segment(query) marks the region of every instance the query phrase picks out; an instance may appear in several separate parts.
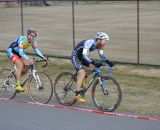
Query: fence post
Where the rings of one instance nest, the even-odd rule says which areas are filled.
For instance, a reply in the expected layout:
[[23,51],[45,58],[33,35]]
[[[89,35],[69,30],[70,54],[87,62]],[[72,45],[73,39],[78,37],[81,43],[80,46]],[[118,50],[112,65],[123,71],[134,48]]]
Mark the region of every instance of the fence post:
[[23,19],[23,0],[19,1],[21,2],[21,34],[23,35],[24,34],[24,30]]
[[74,8],[75,4],[74,6],[74,0],[72,0],[72,22],[73,36],[73,50],[75,47],[75,21],[74,12]]
[[140,32],[139,34],[140,29],[139,28],[139,0],[137,0],[137,64],[140,64],[140,43],[139,45],[140,38],[139,40],[140,36]]

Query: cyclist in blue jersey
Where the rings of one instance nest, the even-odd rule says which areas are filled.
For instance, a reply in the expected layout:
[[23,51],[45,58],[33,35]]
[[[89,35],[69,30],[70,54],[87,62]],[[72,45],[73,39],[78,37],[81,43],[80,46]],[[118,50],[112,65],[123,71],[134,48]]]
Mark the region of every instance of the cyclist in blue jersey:
[[24,90],[24,89],[21,85],[21,76],[27,72],[27,69],[23,67],[25,66],[23,65],[29,65],[34,64],[34,61],[27,56],[24,51],[24,49],[26,49],[31,46],[32,46],[36,54],[41,58],[47,61],[47,60],[43,54],[42,54],[37,45],[37,42],[35,42],[35,38],[37,38],[37,32],[33,29],[28,29],[27,32],[27,36],[23,35],[15,39],[14,41],[9,47],[7,52],[8,56],[15,65],[17,70],[16,71],[16,81],[17,79],[16,87],[16,91],[21,92],[25,91]]
[[85,77],[85,71],[83,65],[89,67],[93,68],[94,67],[98,67],[102,66],[102,63],[97,62],[89,57],[89,52],[96,50],[98,50],[99,55],[102,61],[106,61],[111,67],[114,65],[113,62],[109,61],[107,57],[104,54],[103,50],[107,42],[108,40],[109,42],[109,37],[106,33],[102,32],[97,32],[95,38],[95,39],[84,40],[79,43],[74,49],[72,53],[71,58],[72,64],[73,64],[75,68],[78,73],[78,77],[76,85],[76,99],[81,102],[85,102],[85,100],[81,95],[81,89],[82,83]]

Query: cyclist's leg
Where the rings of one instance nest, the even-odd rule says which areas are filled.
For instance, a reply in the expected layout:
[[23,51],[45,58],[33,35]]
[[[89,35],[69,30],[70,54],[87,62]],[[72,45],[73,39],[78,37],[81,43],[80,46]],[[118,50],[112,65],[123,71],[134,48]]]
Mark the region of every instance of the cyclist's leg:
[[22,75],[23,63],[20,59],[21,58],[18,59],[14,62],[16,66],[17,70],[16,73],[17,82],[16,86],[16,90],[20,92],[24,91],[24,89],[21,85],[21,75],[22,77],[21,73]]
[[75,68],[78,73],[78,75],[76,85],[76,96],[77,100],[81,102],[85,102],[85,101],[81,95],[80,94],[82,84],[85,77],[85,71],[80,61],[76,56],[72,56],[71,58],[72,60],[72,64],[73,64]]
[[81,89],[82,83],[85,77],[85,71],[86,70],[82,69],[78,71],[78,75],[77,84],[76,83],[77,87],[77,91],[80,91]]
[[78,75],[76,85],[76,98],[79,102],[84,103],[85,101],[85,100],[81,94],[81,88],[83,81],[85,77],[85,70],[84,69],[80,69],[79,71],[78,69]]
[[17,69],[15,73],[16,73],[16,79],[17,81],[16,86],[16,90],[22,92],[20,91],[24,91],[24,89],[21,85],[21,74],[23,66],[23,64],[18,55],[12,53],[12,48],[9,48],[7,53],[9,58],[10,58],[11,61],[15,64],[16,68]]
[[82,64],[80,63],[82,63],[76,55],[71,57],[72,63],[73,64],[75,68],[78,73],[77,82],[76,87],[77,85],[77,91],[80,91],[81,89],[82,83],[85,77],[85,71]]
[[25,67],[24,66],[25,65],[30,63],[22,57],[20,58],[23,64],[23,69],[22,70],[21,76],[25,75],[29,69],[28,69]]
[[16,77],[17,81],[20,81],[21,76],[22,64],[20,59],[18,55],[15,54],[11,51],[13,51],[12,48],[8,48],[7,54],[9,58],[12,62],[12,63],[16,65]]

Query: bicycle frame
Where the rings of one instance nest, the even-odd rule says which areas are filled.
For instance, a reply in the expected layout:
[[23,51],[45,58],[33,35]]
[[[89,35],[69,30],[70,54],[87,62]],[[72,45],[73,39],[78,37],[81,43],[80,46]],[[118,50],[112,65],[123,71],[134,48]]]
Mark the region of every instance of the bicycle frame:
[[[37,86],[38,90],[42,85],[41,81],[40,80],[39,75],[36,75],[36,71],[37,72],[35,65],[36,66],[34,63],[33,65],[29,65],[29,69],[28,72],[27,72],[25,77],[22,82],[22,86],[24,86],[28,80],[29,80],[32,76],[37,84],[36,88]],[[3,84],[4,84],[5,87],[9,87],[8,86],[15,88],[17,86],[15,85],[7,85],[7,81],[9,80],[10,76],[11,76],[13,75],[9,75],[6,79]],[[14,73],[18,70],[17,69],[15,65],[14,66],[13,70],[11,70],[10,74]],[[39,60],[38,62],[40,62]]]
[[[107,91],[107,94],[105,90],[104,92],[104,90],[106,86],[103,85],[101,77],[102,67],[100,67],[98,68],[94,70],[93,69],[91,74],[93,74],[93,76],[91,80],[89,82],[87,86],[83,91],[84,94],[90,87],[97,77],[98,77],[98,80],[102,88],[103,93],[106,95],[109,93]],[[112,67],[111,67],[107,64],[103,65],[106,66],[108,66],[110,68],[106,70],[106,73],[111,73],[112,71]]]
[[[42,67],[46,67],[49,61],[45,59],[46,60],[42,59],[44,60],[34,60],[34,64],[32,65],[25,65],[26,72],[24,76],[23,75],[21,82],[22,80],[21,87],[26,86],[26,89],[30,97],[33,102],[48,103],[50,100],[52,96],[53,92],[53,86],[52,82],[50,78],[47,74],[42,71],[42,72],[37,71],[36,68],[36,64],[39,62],[46,62],[44,66],[44,63]],[[11,99],[15,97],[16,93],[20,91],[17,91],[16,88],[16,74],[18,70],[17,69],[15,64],[12,70],[11,70],[7,68],[2,69],[0,72],[1,80],[0,79],[1,84],[0,89],[0,96]],[[49,89],[52,91],[48,91],[48,89]],[[48,86],[49,88],[47,88],[47,84]],[[46,87],[47,89],[45,89]],[[45,82],[46,81],[48,82]],[[44,97],[46,98],[43,98]]]
[[[106,95],[107,94],[105,90],[104,92],[105,85],[104,87],[102,81],[101,77],[102,67],[100,67],[94,70],[92,70],[91,74],[88,75],[94,74],[93,75],[93,76],[91,80],[89,82],[86,88],[84,89],[83,90],[83,95],[86,91],[87,93],[87,91],[90,87],[97,77],[98,77],[98,80],[102,88],[103,93]],[[64,91],[67,92],[67,90],[71,88],[72,84],[73,84],[77,77],[77,71],[73,76],[73,77],[64,88]],[[108,66],[110,68],[106,70],[106,73],[111,73],[112,71],[112,67],[111,67],[107,64],[103,65],[106,66]],[[71,90],[74,92],[76,91]]]
[[37,84],[36,88],[37,86],[38,90],[42,85],[42,84],[38,75],[36,75],[37,70],[35,69],[35,65],[32,65],[29,70],[28,69],[27,75],[23,81],[22,82],[22,86],[24,86],[29,79],[33,76],[34,79]]

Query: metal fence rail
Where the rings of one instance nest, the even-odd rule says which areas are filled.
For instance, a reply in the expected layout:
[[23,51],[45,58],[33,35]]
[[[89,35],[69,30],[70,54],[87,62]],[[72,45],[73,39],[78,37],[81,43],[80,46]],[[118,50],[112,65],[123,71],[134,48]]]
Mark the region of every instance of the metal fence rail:
[[[1,44],[0,50],[6,50],[8,46],[7,46],[16,36],[21,34],[25,34],[25,28],[32,27],[37,29],[39,33],[39,40],[44,44],[40,44],[40,48],[48,55],[61,55],[65,57],[69,57],[75,45],[81,40],[88,38],[92,38],[97,31],[104,31],[108,32],[111,39],[110,43],[105,51],[112,60],[119,62],[134,63],[139,64],[143,64],[160,65],[160,52],[159,50],[160,46],[159,44],[160,36],[158,32],[160,32],[160,28],[158,23],[160,23],[160,18],[159,14],[160,8],[160,1],[154,1],[146,0],[148,1],[130,0],[125,1],[119,0],[116,1],[102,0],[37,0],[0,0],[0,6],[1,8],[1,3],[5,2],[9,5],[5,7],[14,7],[14,3],[16,5],[15,8],[9,8],[4,10],[0,8],[0,22],[0,27],[2,31],[0,32]],[[46,6],[45,1],[49,7],[44,7]]]

